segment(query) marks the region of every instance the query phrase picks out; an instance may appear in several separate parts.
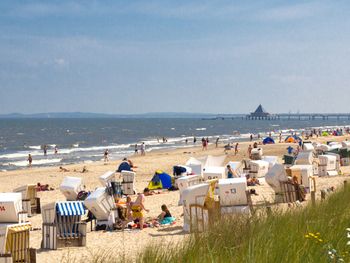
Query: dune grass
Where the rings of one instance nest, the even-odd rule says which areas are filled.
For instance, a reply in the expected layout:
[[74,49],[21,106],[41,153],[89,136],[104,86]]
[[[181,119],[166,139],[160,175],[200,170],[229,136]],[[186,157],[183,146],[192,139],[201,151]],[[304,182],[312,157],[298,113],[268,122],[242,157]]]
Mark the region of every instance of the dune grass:
[[263,217],[260,212],[251,217],[239,216],[226,218],[219,220],[205,233],[188,235],[184,241],[176,245],[163,244],[159,245],[152,244],[138,254],[136,258],[116,257],[108,253],[104,253],[91,256],[89,262],[140,262],[144,263],[183,262],[247,262],[251,263],[296,262],[350,262],[350,245],[346,245],[350,240],[347,236],[347,228],[350,228],[350,188],[349,186],[331,195],[324,202],[318,202],[315,207],[310,204],[304,208],[291,209],[287,211],[273,211],[271,215]]
[[305,208],[296,209],[287,212],[275,211],[269,217],[255,216],[250,218],[244,217],[236,217],[223,219],[205,233],[192,235],[180,245],[169,247],[150,246],[139,255],[138,262],[247,262],[326,262],[350,262],[350,246],[346,244],[350,239],[347,238],[347,228],[350,228],[350,188],[346,187],[345,189],[331,195],[326,201],[322,202],[313,207],[309,205]]

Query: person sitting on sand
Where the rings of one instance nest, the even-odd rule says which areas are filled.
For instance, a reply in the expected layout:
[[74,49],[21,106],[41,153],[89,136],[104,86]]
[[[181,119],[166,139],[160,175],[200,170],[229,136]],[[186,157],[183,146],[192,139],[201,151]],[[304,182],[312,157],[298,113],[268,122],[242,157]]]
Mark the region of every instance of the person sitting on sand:
[[81,172],[81,173],[85,173],[89,171],[88,170],[86,166],[83,166],[83,168]]
[[69,172],[70,170],[61,166],[59,168],[60,172]]
[[170,212],[165,204],[164,203],[161,207],[162,212],[161,213],[157,218],[156,222],[154,222],[155,226],[160,225],[170,224],[174,222],[175,220],[174,216],[173,218]]
[[135,201],[130,204],[131,206],[132,216],[133,220],[138,220],[140,226],[140,230],[143,230],[144,220],[144,211],[148,212],[151,210],[146,209],[144,205],[145,199],[145,195],[141,193],[139,193]]
[[259,180],[255,177],[251,177],[248,173],[246,176],[247,180],[247,186],[253,186],[260,185],[260,184]]

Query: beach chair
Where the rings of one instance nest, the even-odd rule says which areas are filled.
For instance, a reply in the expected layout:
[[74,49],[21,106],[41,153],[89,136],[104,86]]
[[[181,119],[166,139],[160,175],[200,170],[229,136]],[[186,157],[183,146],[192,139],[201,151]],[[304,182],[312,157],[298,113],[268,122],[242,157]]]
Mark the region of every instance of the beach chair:
[[36,262],[36,250],[29,246],[30,242],[29,241],[31,225],[30,223],[24,223],[20,224],[0,224],[0,263],[18,263],[16,262],[34,263]]
[[99,182],[100,180],[101,185],[106,187],[111,186],[111,183],[116,181],[115,172],[113,171],[109,171],[99,177]]
[[98,229],[103,228],[103,229],[112,228],[115,221],[119,218],[118,213],[113,195],[113,193],[108,193],[107,188],[101,187],[92,192],[84,201],[84,204],[89,211],[93,214],[96,219],[96,225]]
[[201,175],[190,175],[188,176],[183,176],[179,178],[176,180],[176,184],[179,190],[180,196],[179,205],[182,205],[182,192],[190,186],[200,184],[202,179]]
[[251,159],[254,160],[261,160],[263,155],[263,151],[262,148],[253,148],[251,152]]
[[135,183],[136,174],[135,172],[122,170],[121,172],[122,180],[122,191],[124,195],[131,195],[136,194]]
[[296,157],[292,155],[285,155],[283,156],[284,164],[289,165],[293,165],[295,161]]
[[326,155],[320,155],[319,157],[319,161],[318,172],[319,176],[334,176],[338,175],[339,163],[339,155],[332,155],[328,154]]
[[281,188],[282,188],[282,192],[279,193],[281,198],[279,201],[282,203],[291,203],[295,202],[300,199],[298,192],[298,189],[297,189],[295,184],[291,184],[293,183],[286,181],[288,182],[280,182]]
[[249,165],[250,169],[249,174],[251,178],[257,178],[264,177],[268,171],[269,169],[269,162],[260,160],[252,160]]
[[42,234],[42,242],[41,247],[44,249],[56,250],[57,248],[69,246],[86,246],[86,222],[81,221],[81,217],[87,213],[81,201],[64,201],[62,202],[56,202],[48,204],[42,207],[42,217],[43,221]]
[[[199,227],[204,224],[206,225],[208,222],[208,213],[204,213],[204,211],[200,211],[201,208],[205,209],[204,208],[205,201],[210,187],[206,182],[201,184],[193,185],[184,190],[182,194],[183,205],[184,219],[184,224],[183,228],[187,233],[195,229],[193,228]],[[199,220],[201,224],[197,226],[196,222]],[[204,227],[198,230],[203,230]],[[193,211],[198,209],[198,211]]]
[[0,193],[0,263],[13,263],[17,262],[32,263],[36,263],[36,250],[30,248],[30,244],[29,240],[31,225],[26,219],[25,213],[22,212],[22,198],[21,193]]
[[65,196],[67,201],[76,201],[79,193],[81,191],[85,188],[84,187],[82,183],[82,178],[76,177],[72,177],[66,176],[60,186],[60,190],[64,196]]
[[40,199],[37,195],[37,188],[35,184],[28,184],[14,189],[14,192],[23,194],[22,195],[22,200],[23,210],[28,213],[28,216],[31,216],[33,214],[41,214]]

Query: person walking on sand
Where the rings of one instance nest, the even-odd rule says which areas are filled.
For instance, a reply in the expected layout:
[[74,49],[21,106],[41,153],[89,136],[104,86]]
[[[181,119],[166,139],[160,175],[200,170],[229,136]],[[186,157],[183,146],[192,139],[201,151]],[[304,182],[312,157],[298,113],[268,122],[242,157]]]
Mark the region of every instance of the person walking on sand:
[[146,143],[142,142],[140,150],[141,150],[141,155],[144,156],[145,154],[145,144]]
[[107,163],[109,160],[109,151],[107,148],[104,152],[104,163]]
[[215,143],[216,148],[218,148],[219,138],[218,136]]
[[31,154],[28,154],[28,158],[27,161],[28,159],[28,164],[29,168],[32,167],[32,158]]
[[236,143],[235,148],[235,155],[237,155],[238,151],[238,145],[240,144]]

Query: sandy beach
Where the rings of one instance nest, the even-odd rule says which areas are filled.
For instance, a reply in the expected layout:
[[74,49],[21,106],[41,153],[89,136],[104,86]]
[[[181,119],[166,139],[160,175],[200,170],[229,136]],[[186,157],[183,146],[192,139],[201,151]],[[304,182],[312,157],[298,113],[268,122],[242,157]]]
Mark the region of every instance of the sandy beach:
[[[146,207],[151,210],[147,214],[147,218],[155,218],[160,212],[160,206],[165,203],[176,218],[176,224],[172,226],[156,228],[147,228],[142,231],[138,230],[109,232],[99,231],[91,231],[88,223],[87,247],[67,248],[61,248],[55,251],[45,250],[40,250],[41,236],[41,230],[32,231],[30,237],[31,247],[38,248],[37,257],[38,262],[60,262],[74,259],[78,261],[89,258],[104,251],[115,254],[133,258],[145,247],[151,243],[167,245],[173,242],[179,242],[187,235],[182,230],[183,221],[182,214],[182,207],[178,205],[179,195],[178,191],[174,191],[146,197]],[[58,167],[42,168],[35,168],[4,172],[0,173],[1,181],[0,192],[10,192],[15,188],[26,184],[39,182],[43,184],[48,184],[55,189],[54,191],[40,192],[39,195],[42,205],[58,200],[65,200],[59,189],[60,184],[65,176],[82,177],[87,190],[93,190],[100,185],[98,177],[108,171],[115,171],[121,161],[111,161],[106,165],[102,161],[85,164],[65,165],[69,172],[61,172]],[[149,152],[144,156],[137,155],[129,157],[137,167],[136,187],[138,191],[142,191],[147,185],[156,170],[160,169],[172,175],[173,165],[183,164],[191,157],[197,157],[207,155],[224,155],[223,144],[219,144],[218,149],[211,143],[207,151],[202,151],[201,147],[183,148],[174,150]],[[342,167],[343,176],[317,178],[317,198],[320,198],[319,190],[331,186],[340,187],[350,171],[349,167]],[[280,157],[279,161],[282,163],[282,158],[289,144],[278,143],[273,145],[262,146],[265,155],[274,155]],[[259,195],[253,197],[253,203],[265,200],[272,200],[273,190],[264,182],[261,186],[254,187]],[[239,153],[235,156],[233,150],[226,155],[226,161],[247,159],[247,150],[249,142],[239,143]],[[29,219],[34,228],[41,228],[42,220],[41,215],[35,215]],[[345,140],[345,136],[327,137],[318,138],[317,141],[323,142],[328,141],[340,141]],[[80,173],[84,165],[89,172]]]

